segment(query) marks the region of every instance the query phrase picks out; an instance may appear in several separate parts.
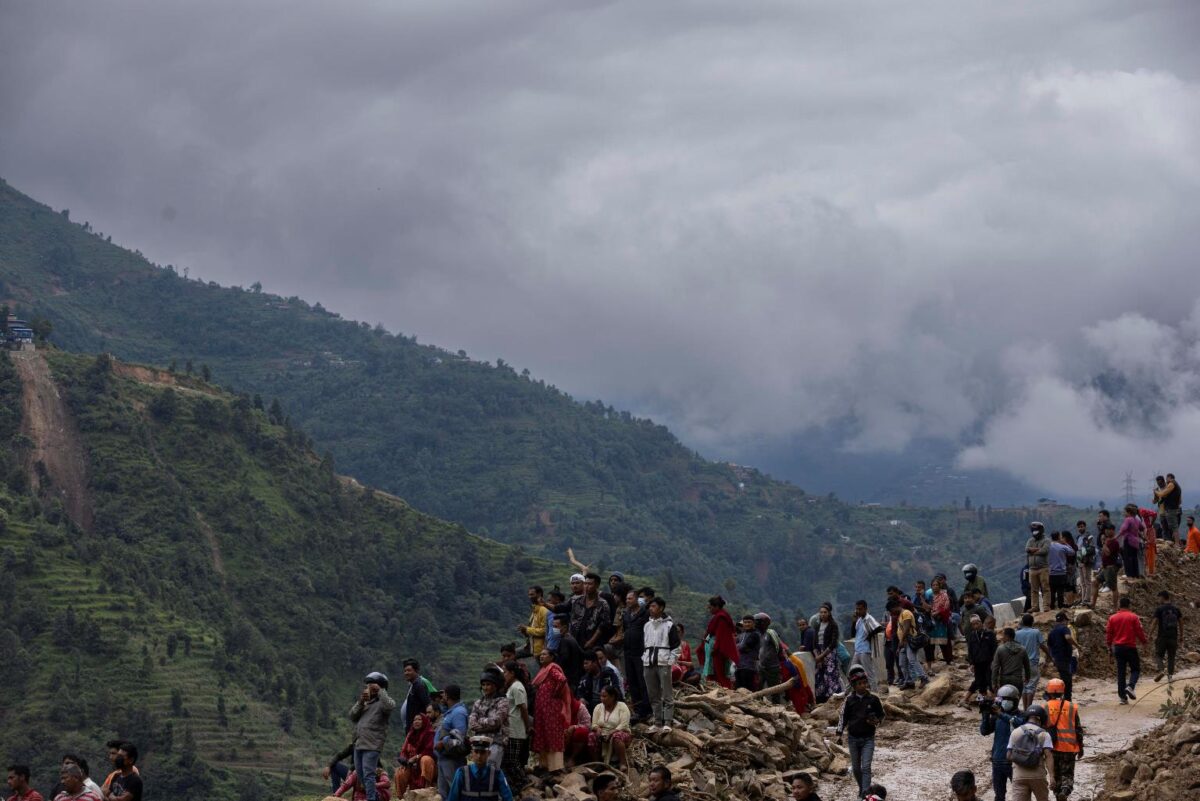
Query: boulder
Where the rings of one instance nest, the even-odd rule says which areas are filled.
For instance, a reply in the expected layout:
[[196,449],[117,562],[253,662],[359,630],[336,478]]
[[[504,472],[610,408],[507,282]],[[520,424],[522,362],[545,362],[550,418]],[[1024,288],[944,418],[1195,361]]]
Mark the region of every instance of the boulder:
[[943,673],[932,680],[917,696],[914,700],[915,705],[921,708],[929,708],[939,706],[947,702],[955,692],[955,687],[949,674]]
[[1093,614],[1092,610],[1084,608],[1085,609],[1077,609],[1074,614],[1073,619],[1074,625],[1082,627],[1090,626],[1093,621]]
[[1170,737],[1169,741],[1172,746],[1177,747],[1187,744],[1200,742],[1200,724],[1192,722],[1188,722],[1177,729]]

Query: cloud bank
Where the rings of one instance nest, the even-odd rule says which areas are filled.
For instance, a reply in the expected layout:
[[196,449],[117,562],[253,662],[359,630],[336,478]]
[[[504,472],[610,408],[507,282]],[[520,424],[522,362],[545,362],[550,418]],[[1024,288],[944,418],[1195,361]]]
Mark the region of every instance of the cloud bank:
[[[500,356],[582,396],[608,399],[663,420],[707,453],[738,458],[748,442],[836,423],[851,431],[843,447],[865,453],[900,450],[916,437],[966,443],[963,466],[998,466],[1061,492],[1108,483],[1131,468],[1126,452],[1171,448],[1167,430],[1193,425],[1194,329],[1200,216],[1200,7],[1193,3],[1061,2],[1050,6],[801,2],[589,3],[67,3],[0,4],[0,173],[16,186],[193,275],[308,297],[342,313],[488,359]],[[1093,384],[1104,374],[1162,388],[1150,417]],[[1164,365],[1164,351],[1185,340],[1190,360]]]

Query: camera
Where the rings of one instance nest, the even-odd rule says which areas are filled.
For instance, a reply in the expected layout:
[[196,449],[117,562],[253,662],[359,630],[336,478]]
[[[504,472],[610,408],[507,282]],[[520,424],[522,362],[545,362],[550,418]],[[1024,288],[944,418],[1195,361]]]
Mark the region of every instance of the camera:
[[976,695],[975,702],[981,714],[987,714],[993,712],[995,708],[995,702],[993,699],[980,695]]

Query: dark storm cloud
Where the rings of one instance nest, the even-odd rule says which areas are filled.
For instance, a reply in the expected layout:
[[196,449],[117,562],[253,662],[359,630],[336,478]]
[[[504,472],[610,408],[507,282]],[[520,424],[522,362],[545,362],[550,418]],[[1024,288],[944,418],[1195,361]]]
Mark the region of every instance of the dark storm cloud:
[[[1200,18],[1194,3],[568,3],[0,3],[0,175],[152,256],[216,280],[306,295],[344,313],[487,358],[501,356],[582,395],[621,400],[674,424],[689,442],[735,456],[743,440],[853,419],[852,449],[899,448],[915,436],[985,436],[963,461],[1005,468],[1054,488],[1061,470],[1030,467],[1025,448],[1065,451],[1090,437],[1132,437],[1100,399],[1074,389],[1096,370],[1113,369],[1112,331],[1159,343],[1147,325],[1187,343],[1200,288],[1194,256],[1200,241]],[[1195,414],[1185,381],[1170,384],[1178,414]],[[1184,348],[1179,363],[1190,380],[1195,353]],[[1061,416],[1093,424],[1070,434]]]

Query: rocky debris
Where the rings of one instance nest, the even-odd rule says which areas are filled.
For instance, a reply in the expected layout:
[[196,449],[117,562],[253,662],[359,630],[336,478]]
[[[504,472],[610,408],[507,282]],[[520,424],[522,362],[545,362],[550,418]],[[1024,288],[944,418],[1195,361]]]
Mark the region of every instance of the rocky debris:
[[1189,687],[1166,706],[1168,716],[1164,725],[1136,739],[1123,756],[1108,769],[1106,779],[1108,799],[1137,799],[1141,801],[1174,801],[1178,799],[1200,797],[1200,691]]
[[[714,687],[703,693],[685,687],[677,693],[674,728],[668,733],[648,734],[644,727],[635,727],[635,736],[628,749],[629,771],[623,778],[622,797],[645,797],[649,770],[656,765],[667,765],[682,796],[689,801],[713,801],[717,799],[786,800],[790,778],[801,771],[815,777],[844,775],[849,767],[849,752],[826,737],[830,709],[835,720],[840,708],[840,700],[821,705],[822,715],[799,716],[790,706],[769,703],[759,693]],[[615,767],[592,762],[562,774],[534,780],[516,796],[522,799],[562,799],[578,801],[591,797],[589,790],[592,779],[604,772],[618,773]],[[906,702],[889,705],[888,713],[900,717],[926,714]],[[410,792],[405,799],[419,798]]]

